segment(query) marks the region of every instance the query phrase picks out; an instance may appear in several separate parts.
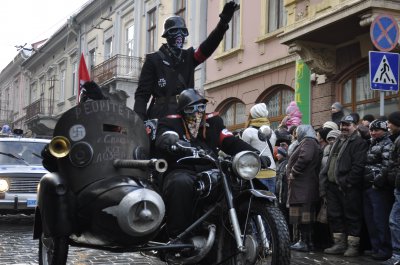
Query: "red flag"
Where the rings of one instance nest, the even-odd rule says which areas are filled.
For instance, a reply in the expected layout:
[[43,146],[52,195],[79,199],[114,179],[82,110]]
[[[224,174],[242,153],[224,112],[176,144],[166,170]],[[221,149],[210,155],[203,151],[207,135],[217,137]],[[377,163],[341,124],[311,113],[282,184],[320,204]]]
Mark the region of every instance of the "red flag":
[[78,76],[79,83],[78,92],[78,103],[80,99],[80,94],[82,86],[86,81],[90,81],[90,78],[83,53],[82,52],[79,65]]

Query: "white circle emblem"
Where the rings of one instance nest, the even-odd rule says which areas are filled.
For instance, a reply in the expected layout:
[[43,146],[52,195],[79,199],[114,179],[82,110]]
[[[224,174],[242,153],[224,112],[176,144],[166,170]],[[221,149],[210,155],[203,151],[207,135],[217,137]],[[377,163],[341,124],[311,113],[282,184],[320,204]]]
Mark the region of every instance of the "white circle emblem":
[[72,141],[79,141],[83,139],[86,135],[86,130],[84,126],[80,124],[76,124],[71,127],[69,131],[69,136]]

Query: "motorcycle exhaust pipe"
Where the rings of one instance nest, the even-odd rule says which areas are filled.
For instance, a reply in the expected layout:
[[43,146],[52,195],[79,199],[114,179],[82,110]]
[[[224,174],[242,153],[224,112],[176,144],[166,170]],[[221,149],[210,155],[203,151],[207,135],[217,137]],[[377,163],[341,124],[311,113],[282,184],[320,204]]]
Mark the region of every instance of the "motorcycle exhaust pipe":
[[199,262],[201,260],[208,254],[212,247],[214,243],[216,234],[216,227],[213,223],[208,226],[209,233],[207,238],[192,238],[192,243],[195,247],[195,254],[194,256],[186,257],[181,257],[181,256],[174,258],[175,257],[168,258],[168,261],[174,264],[195,264]]
[[62,158],[68,155],[69,154],[71,145],[69,140],[66,137],[62,136],[55,136],[51,141],[49,145],[49,150],[52,155],[57,158]]
[[120,159],[116,159],[113,164],[115,168],[128,168],[149,169],[154,169],[158,172],[162,173],[166,171],[168,166],[167,161],[163,159],[159,159],[141,160],[135,160],[127,159],[129,160]]

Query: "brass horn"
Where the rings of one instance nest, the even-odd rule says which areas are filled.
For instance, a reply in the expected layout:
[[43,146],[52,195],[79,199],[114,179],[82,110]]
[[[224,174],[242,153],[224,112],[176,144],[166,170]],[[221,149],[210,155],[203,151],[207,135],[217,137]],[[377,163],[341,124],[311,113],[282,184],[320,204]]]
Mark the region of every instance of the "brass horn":
[[51,154],[55,157],[60,158],[67,156],[70,150],[70,142],[66,137],[62,136],[55,136],[51,141],[49,145],[49,150]]

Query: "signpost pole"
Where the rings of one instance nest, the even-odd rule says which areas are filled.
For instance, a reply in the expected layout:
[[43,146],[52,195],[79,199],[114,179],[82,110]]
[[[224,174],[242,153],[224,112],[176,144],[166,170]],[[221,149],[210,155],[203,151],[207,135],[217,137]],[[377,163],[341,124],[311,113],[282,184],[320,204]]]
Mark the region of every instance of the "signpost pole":
[[384,91],[380,91],[380,116],[384,116],[384,95],[385,97],[384,93],[385,93]]

